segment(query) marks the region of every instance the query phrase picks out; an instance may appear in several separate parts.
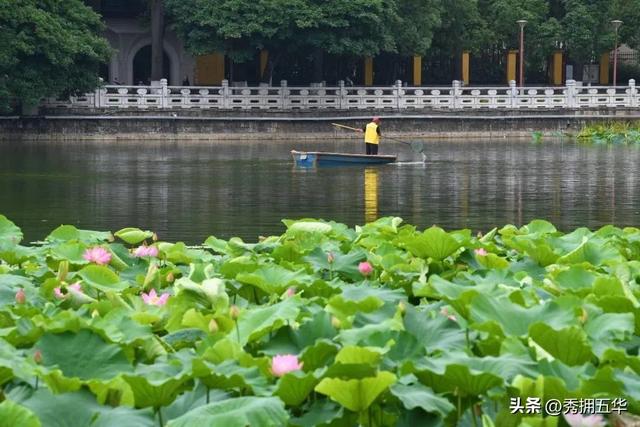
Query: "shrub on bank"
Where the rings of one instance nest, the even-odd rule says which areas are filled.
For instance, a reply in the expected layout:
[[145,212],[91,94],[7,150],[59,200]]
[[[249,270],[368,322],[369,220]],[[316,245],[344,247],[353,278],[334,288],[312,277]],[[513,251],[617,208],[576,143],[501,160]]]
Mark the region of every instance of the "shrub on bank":
[[558,415],[571,425],[596,425],[625,412],[639,413],[640,229],[606,226],[594,232],[581,228],[565,235],[541,219],[520,228],[510,225],[474,237],[469,230],[447,232],[435,226],[422,232],[398,218],[385,218],[355,229],[333,222],[309,220],[285,221],[286,232],[249,245],[236,237],[227,241],[210,236],[201,247],[158,241],[153,233],[131,228],[114,233],[79,230],[72,226],[57,227],[39,246],[23,246],[21,229],[0,215],[0,418],[12,425],[188,426],[437,425],[529,426],[556,425]]

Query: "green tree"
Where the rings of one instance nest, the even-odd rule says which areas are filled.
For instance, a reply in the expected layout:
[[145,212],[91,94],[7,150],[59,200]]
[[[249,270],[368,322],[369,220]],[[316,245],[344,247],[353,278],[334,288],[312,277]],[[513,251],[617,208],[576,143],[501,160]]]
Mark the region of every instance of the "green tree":
[[99,35],[103,27],[99,16],[80,0],[0,0],[0,109],[6,110],[19,105],[35,105],[41,99],[45,97],[83,93],[93,90],[98,84],[98,73],[99,65],[107,61],[110,55],[110,49],[106,40]]

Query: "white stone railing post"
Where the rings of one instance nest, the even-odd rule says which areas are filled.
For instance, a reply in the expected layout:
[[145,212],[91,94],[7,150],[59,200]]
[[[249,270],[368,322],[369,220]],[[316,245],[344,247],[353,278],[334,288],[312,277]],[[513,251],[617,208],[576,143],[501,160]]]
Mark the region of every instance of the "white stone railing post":
[[395,89],[396,103],[396,107],[399,111],[401,108],[401,104],[403,93],[402,85],[402,81],[398,79],[395,83]]
[[281,80],[280,84],[281,88],[280,90],[281,98],[281,108],[286,108],[287,102],[288,91],[287,88],[287,80]]
[[102,78],[99,78],[99,84],[97,88],[95,89],[94,94],[94,107],[96,108],[100,108],[101,106],[101,93],[103,88],[103,84],[104,82]]
[[461,82],[457,80],[452,81],[453,90],[452,88],[453,100],[453,108],[456,109],[461,108],[461,100],[460,98],[462,94],[461,86]]
[[567,103],[566,107],[569,108],[576,108],[576,94],[577,96],[576,87],[576,81],[574,80],[568,80],[566,81],[567,93]]
[[629,106],[634,107],[638,106],[637,105],[637,92],[636,83],[635,79],[630,79],[629,82],[629,97],[630,99]]
[[509,83],[509,87],[510,107],[513,108],[518,108],[518,91],[517,87],[516,82],[515,80],[510,80]]
[[339,88],[338,97],[339,109],[343,109],[343,103],[345,96],[344,82],[343,80],[339,80],[338,84]]
[[162,79],[160,80],[161,90],[160,109],[164,109],[168,108],[168,94],[169,96],[168,90],[167,83],[168,85],[167,79]]
[[230,96],[229,81],[225,79],[223,79],[221,83],[222,85],[222,97],[223,95],[222,103],[223,109],[229,109],[230,107]]

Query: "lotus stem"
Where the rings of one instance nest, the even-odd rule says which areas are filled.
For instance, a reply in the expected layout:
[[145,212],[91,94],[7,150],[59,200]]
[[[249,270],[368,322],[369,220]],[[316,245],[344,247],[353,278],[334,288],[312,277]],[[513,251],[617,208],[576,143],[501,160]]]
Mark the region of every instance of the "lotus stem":
[[159,407],[158,406],[157,410],[159,422],[160,427],[164,427],[164,423],[162,415],[161,408]]
[[462,413],[461,408],[462,404],[461,403],[461,396],[458,391],[457,389],[456,391],[457,397],[457,401],[458,423],[462,417]]
[[475,409],[475,405],[472,405],[470,409],[472,414],[472,419],[473,425],[474,427],[478,427],[477,417]]
[[240,343],[241,339],[240,338],[240,334],[239,327],[237,319],[235,321],[236,331],[238,343]]
[[252,287],[253,289],[254,300],[256,305],[259,305],[257,292],[255,287]]
[[38,390],[39,384],[39,378],[36,374],[35,383],[35,390]]
[[210,402],[210,388],[207,387],[206,396],[206,403],[209,404]]

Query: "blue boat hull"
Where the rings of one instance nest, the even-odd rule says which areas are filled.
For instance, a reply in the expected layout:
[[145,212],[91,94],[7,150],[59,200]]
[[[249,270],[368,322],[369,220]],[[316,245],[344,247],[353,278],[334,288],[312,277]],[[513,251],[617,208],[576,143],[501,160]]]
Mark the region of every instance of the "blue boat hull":
[[340,153],[318,152],[304,152],[293,150],[291,152],[296,164],[303,167],[322,166],[357,165],[377,165],[391,163],[396,161],[396,156],[382,155],[374,155],[352,154]]

